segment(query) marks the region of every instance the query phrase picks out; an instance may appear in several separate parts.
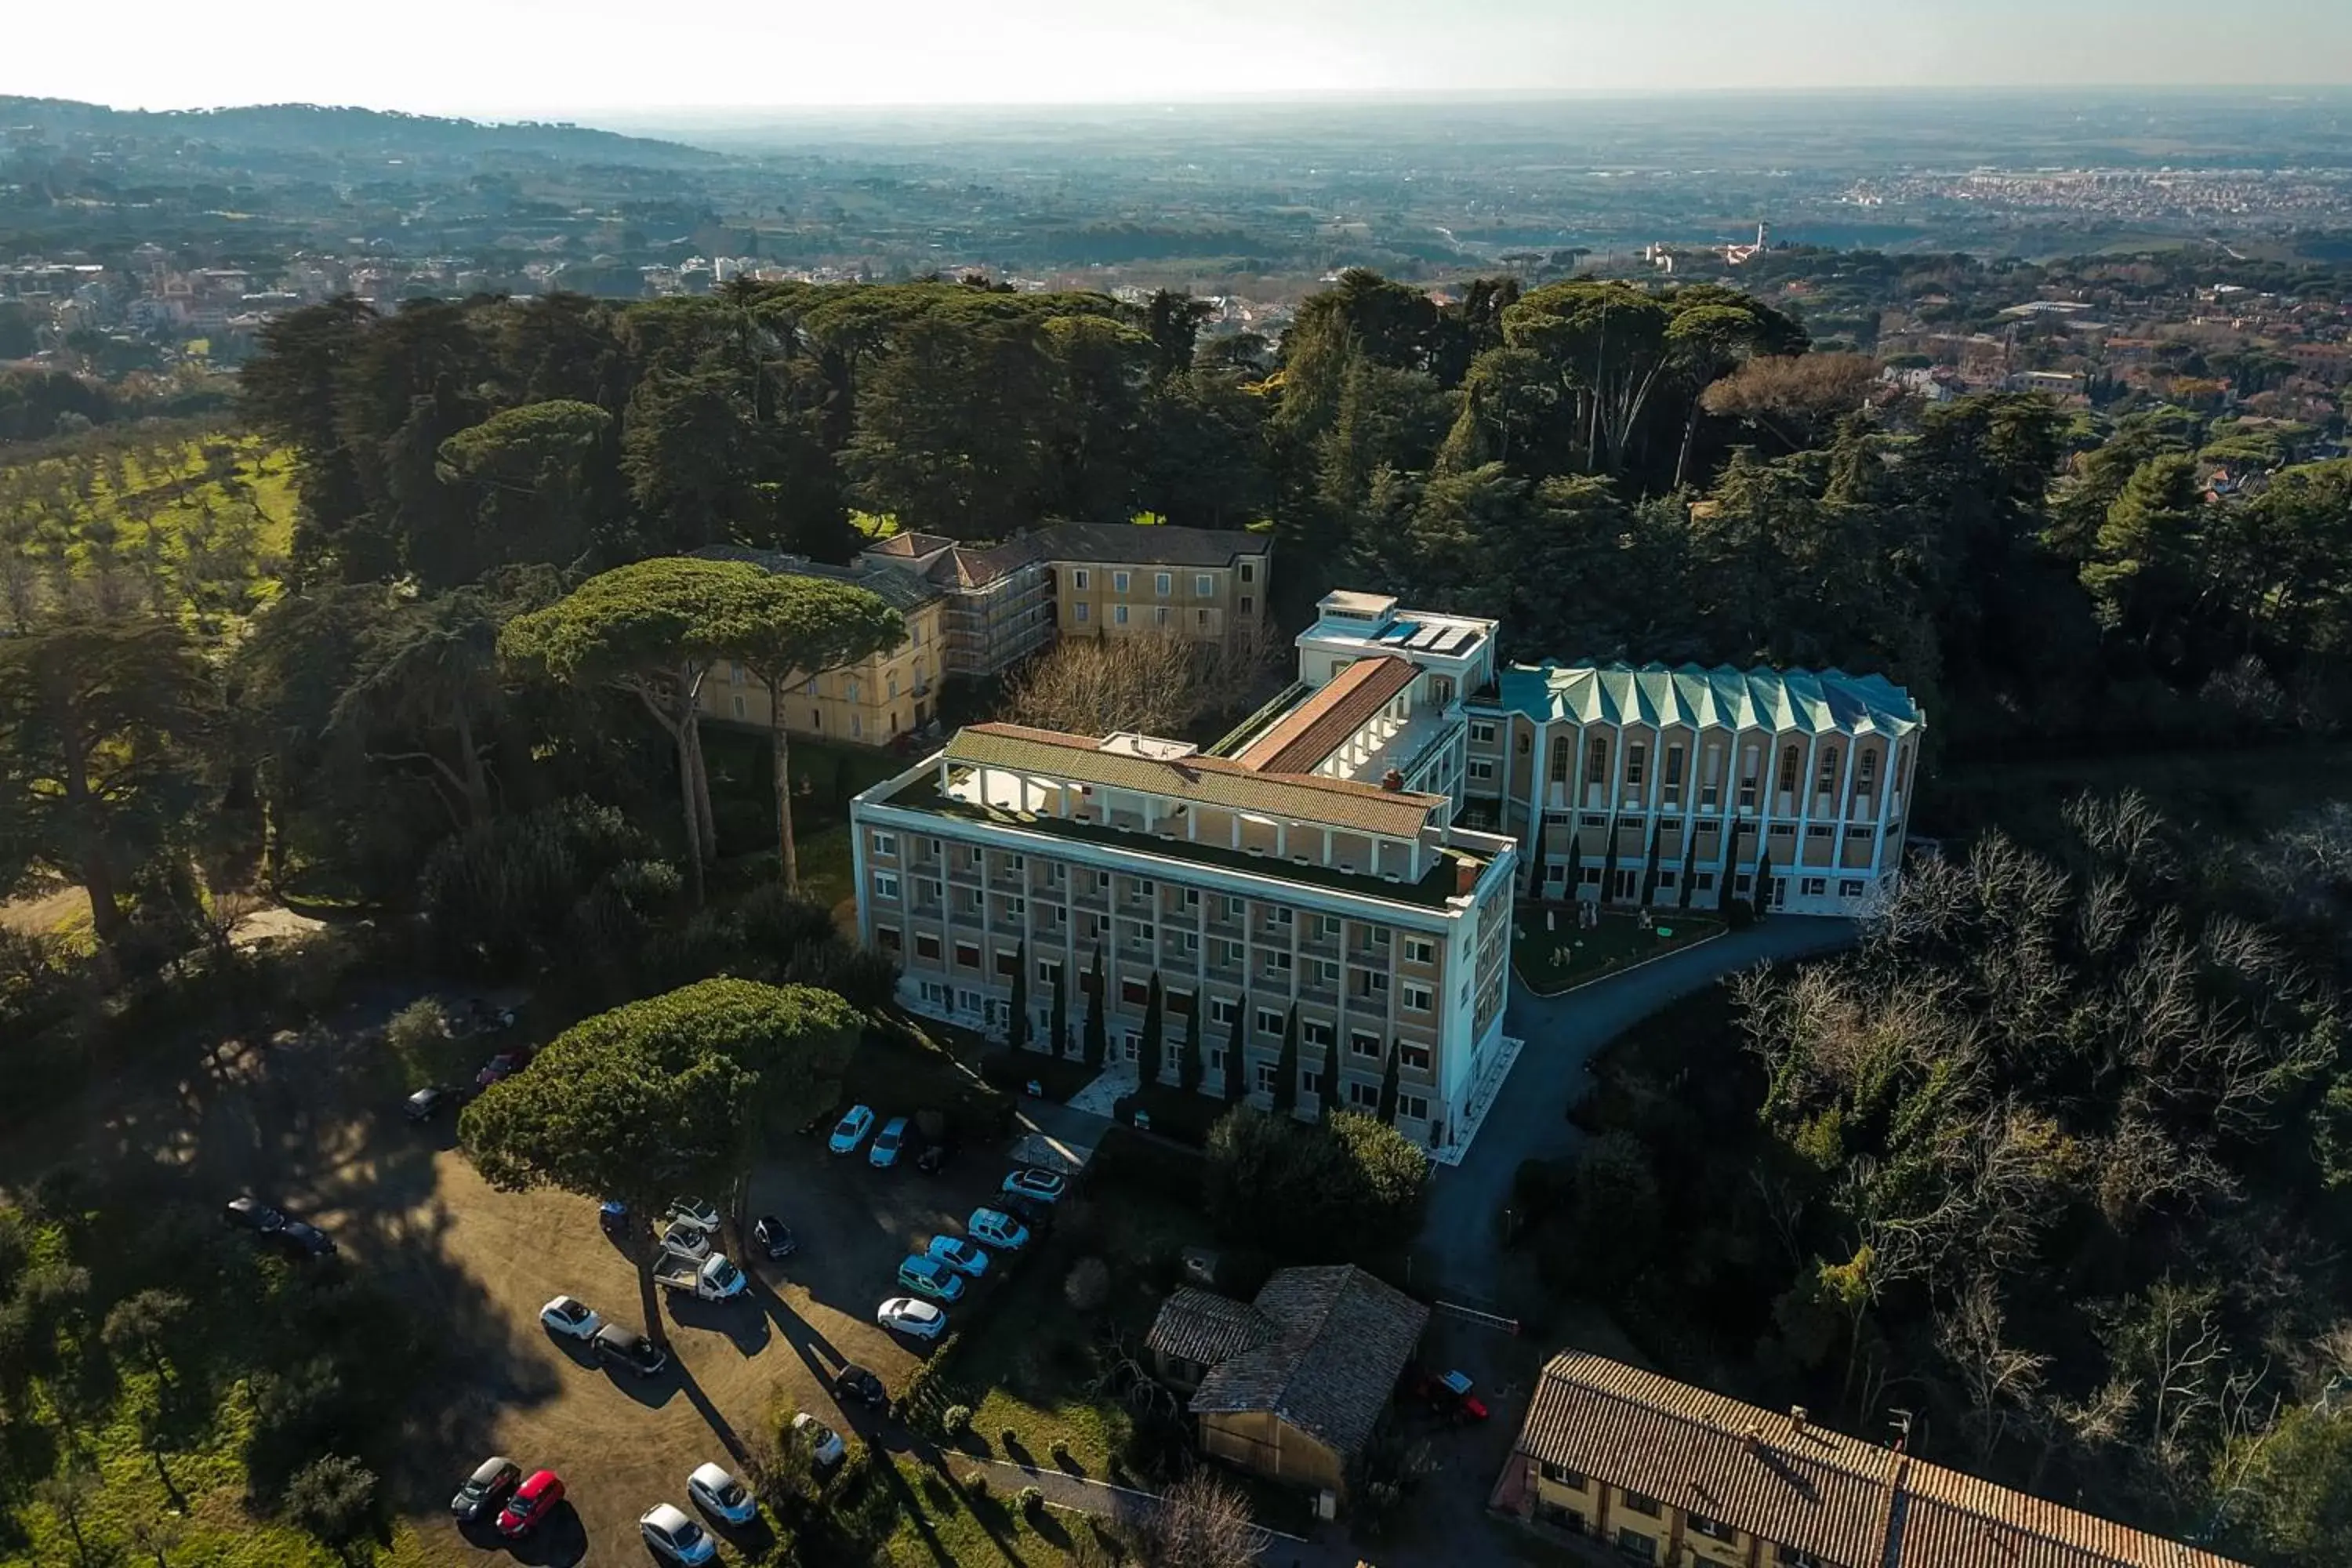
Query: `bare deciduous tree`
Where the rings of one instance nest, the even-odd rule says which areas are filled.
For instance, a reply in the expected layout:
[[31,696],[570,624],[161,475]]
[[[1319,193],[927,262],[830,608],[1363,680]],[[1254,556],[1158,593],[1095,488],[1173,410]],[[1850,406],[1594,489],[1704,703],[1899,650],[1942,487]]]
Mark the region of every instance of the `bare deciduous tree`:
[[1240,1491],[1205,1469],[1197,1468],[1167,1489],[1139,1531],[1139,1556],[1145,1568],[1252,1568],[1262,1543],[1262,1533],[1252,1520],[1246,1500]]

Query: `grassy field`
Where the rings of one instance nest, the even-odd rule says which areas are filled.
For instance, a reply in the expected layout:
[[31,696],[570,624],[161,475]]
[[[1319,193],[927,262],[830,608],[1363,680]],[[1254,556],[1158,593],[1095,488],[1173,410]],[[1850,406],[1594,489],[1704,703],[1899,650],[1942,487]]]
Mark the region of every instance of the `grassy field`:
[[291,453],[252,436],[181,432],[142,440],[109,432],[80,446],[0,466],[0,625],[63,603],[100,611],[157,606],[179,615],[206,636],[223,635],[277,596],[296,509]]
[[[1643,930],[1633,915],[1604,912],[1597,928],[1579,930],[1572,910],[1521,905],[1514,913],[1513,964],[1523,982],[1536,993],[1549,995],[1715,935],[1724,930],[1720,921],[1694,913],[1667,911],[1656,916],[1655,930]],[[1547,929],[1548,916],[1556,929]]]

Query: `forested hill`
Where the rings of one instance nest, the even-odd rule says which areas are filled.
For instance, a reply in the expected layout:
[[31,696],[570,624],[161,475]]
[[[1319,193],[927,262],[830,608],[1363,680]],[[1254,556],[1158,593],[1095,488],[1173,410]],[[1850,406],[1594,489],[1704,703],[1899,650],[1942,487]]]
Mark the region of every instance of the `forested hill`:
[[291,103],[203,110],[121,110],[69,100],[0,96],[0,123],[14,129],[31,129],[52,138],[113,137],[199,141],[227,151],[258,153],[306,153],[333,155],[453,156],[523,153],[587,163],[668,167],[706,166],[726,162],[724,156],[680,143],[603,131],[571,124],[530,121],[488,122],[346,107]]

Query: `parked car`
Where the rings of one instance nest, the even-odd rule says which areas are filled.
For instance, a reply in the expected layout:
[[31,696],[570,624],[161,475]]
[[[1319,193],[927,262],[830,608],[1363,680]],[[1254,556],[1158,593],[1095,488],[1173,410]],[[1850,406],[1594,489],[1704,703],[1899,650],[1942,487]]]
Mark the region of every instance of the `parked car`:
[[697,1468],[688,1479],[687,1488],[690,1500],[718,1519],[730,1525],[748,1524],[758,1513],[758,1501],[744,1483],[717,1463],[706,1463]]
[[1027,1243],[1030,1232],[1021,1222],[1003,1211],[983,1207],[975,1210],[967,1221],[966,1231],[969,1236],[991,1247],[1008,1251],[1017,1250]]
[[320,1258],[335,1255],[339,1250],[337,1243],[322,1230],[305,1222],[290,1219],[268,1238],[285,1249],[304,1257]]
[[660,1236],[662,1250],[667,1255],[699,1261],[712,1254],[711,1234],[688,1221],[675,1220],[664,1226]]
[[702,1527],[672,1504],[662,1503],[646,1511],[639,1520],[641,1535],[650,1548],[663,1559],[682,1568],[691,1568],[710,1562],[716,1550],[712,1538]]
[[1440,1417],[1458,1422],[1485,1421],[1490,1415],[1487,1405],[1475,1394],[1472,1378],[1456,1369],[1440,1373],[1417,1363],[1409,1363],[1400,1380],[1399,1395],[1423,1404]]
[[933,1237],[926,1250],[927,1255],[959,1273],[976,1279],[985,1275],[988,1266],[988,1253],[967,1238],[941,1235]]
[[477,1089],[487,1089],[512,1076],[526,1065],[527,1058],[520,1050],[507,1050],[494,1055],[477,1075],[476,1085]]
[[287,1216],[279,1210],[248,1195],[233,1198],[225,1205],[223,1217],[226,1223],[262,1235],[268,1235],[283,1229],[288,1222]]
[[1035,1168],[1022,1168],[1008,1174],[1002,1184],[1001,1191],[1005,1194],[1027,1197],[1046,1204],[1057,1203],[1067,1190],[1067,1178],[1060,1173]]
[[630,1211],[625,1204],[616,1199],[603,1200],[599,1206],[599,1226],[608,1235],[618,1235],[626,1229]]
[[827,1468],[845,1458],[845,1445],[840,1436],[806,1411],[795,1415],[792,1423],[792,1430],[808,1442],[813,1461],[819,1468]]
[[706,1201],[697,1197],[688,1196],[673,1200],[666,1211],[666,1217],[671,1220],[688,1224],[707,1233],[717,1233],[722,1221],[719,1212]]
[[939,1141],[928,1144],[918,1156],[916,1163],[919,1172],[928,1174],[935,1174],[941,1171],[953,1156],[958,1145],[952,1137],[943,1137]]
[[829,1150],[835,1154],[847,1154],[856,1151],[873,1126],[876,1115],[870,1108],[861,1104],[851,1107],[835,1126],[829,1141]]
[[552,1333],[582,1341],[591,1341],[604,1326],[600,1314],[577,1299],[567,1296],[558,1296],[543,1306],[540,1314],[541,1322]]
[[527,1478],[508,1500],[497,1521],[499,1533],[512,1539],[527,1535],[545,1522],[564,1498],[564,1486],[556,1472],[541,1468]]
[[937,1340],[946,1327],[946,1313],[929,1302],[910,1298],[901,1297],[886,1300],[877,1307],[877,1322],[882,1327],[924,1340]]
[[600,1360],[621,1363],[641,1376],[653,1376],[667,1365],[667,1355],[646,1335],[615,1323],[606,1322],[589,1341]]
[[497,1514],[506,1495],[512,1490],[523,1474],[519,1464],[505,1456],[494,1456],[481,1463],[454,1496],[449,1506],[454,1516],[462,1522],[474,1523]]
[[1056,1216],[1055,1205],[1024,1194],[1001,1192],[995,1200],[995,1207],[1023,1222],[1034,1232],[1042,1235],[1050,1232],[1055,1226]]
[[856,1363],[845,1363],[835,1375],[833,1382],[836,1396],[845,1400],[853,1397],[871,1406],[878,1407],[887,1403],[887,1388],[878,1375]]
[[771,1261],[791,1257],[797,1250],[797,1241],[791,1228],[775,1215],[763,1215],[756,1220],[752,1227],[752,1241]]
[[887,1168],[896,1163],[906,1139],[908,1128],[908,1119],[904,1116],[893,1116],[876,1135],[868,1152],[868,1163],[876,1168]]
[[420,1089],[409,1095],[404,1103],[404,1113],[407,1119],[420,1123],[431,1121],[446,1110],[454,1110],[462,1104],[464,1096],[458,1087],[445,1085],[435,1085]]
[[959,1300],[966,1289],[966,1278],[937,1258],[927,1255],[913,1255],[905,1259],[898,1268],[897,1280],[902,1287],[949,1303]]

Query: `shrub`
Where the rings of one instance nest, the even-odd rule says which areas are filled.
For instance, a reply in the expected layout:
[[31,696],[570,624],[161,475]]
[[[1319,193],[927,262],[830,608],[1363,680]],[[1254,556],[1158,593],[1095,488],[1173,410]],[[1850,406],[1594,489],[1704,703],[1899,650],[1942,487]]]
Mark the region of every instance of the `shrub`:
[[1003,1447],[1008,1450],[1017,1447],[1019,1444],[1017,1429],[1011,1426],[1004,1426],[1000,1433],[1000,1440]]
[[1056,1438],[1050,1447],[1050,1455],[1057,1465],[1067,1466],[1071,1461],[1071,1452],[1066,1441]]
[[966,1479],[965,1485],[968,1494],[975,1500],[987,1497],[990,1490],[990,1484],[985,1472],[974,1471]]
[[949,1405],[940,1416],[940,1426],[950,1438],[961,1438],[970,1433],[972,1420],[972,1412],[970,1406],[961,1404]]
[[1286,1262],[1358,1261],[1415,1232],[1429,1171],[1427,1152],[1382,1122],[1360,1113],[1339,1110],[1315,1126],[1265,1115],[1244,1105],[1225,1114],[1213,1131],[1208,1152],[1207,1207],[1227,1244],[1262,1247]]
[[1081,1259],[1071,1270],[1065,1282],[1064,1292],[1066,1300],[1074,1310],[1083,1313],[1097,1312],[1108,1300],[1109,1278],[1108,1268],[1100,1258],[1089,1257]]
[[1021,1513],[1033,1518],[1043,1509],[1044,1500],[1042,1490],[1034,1485],[1023,1487],[1016,1496],[1015,1502]]
[[1727,927],[1729,931],[1739,931],[1752,925],[1756,919],[1755,907],[1748,899],[1734,897],[1724,905],[1723,913]]
[[377,1477],[356,1458],[331,1454],[306,1465],[293,1476],[287,1488],[284,1501],[289,1520],[330,1545],[340,1548],[354,1540],[369,1528],[375,1509]]
[[408,1004],[393,1015],[385,1028],[385,1039],[390,1048],[404,1061],[415,1060],[438,1049],[446,1036],[446,1013],[440,1002],[427,996]]

